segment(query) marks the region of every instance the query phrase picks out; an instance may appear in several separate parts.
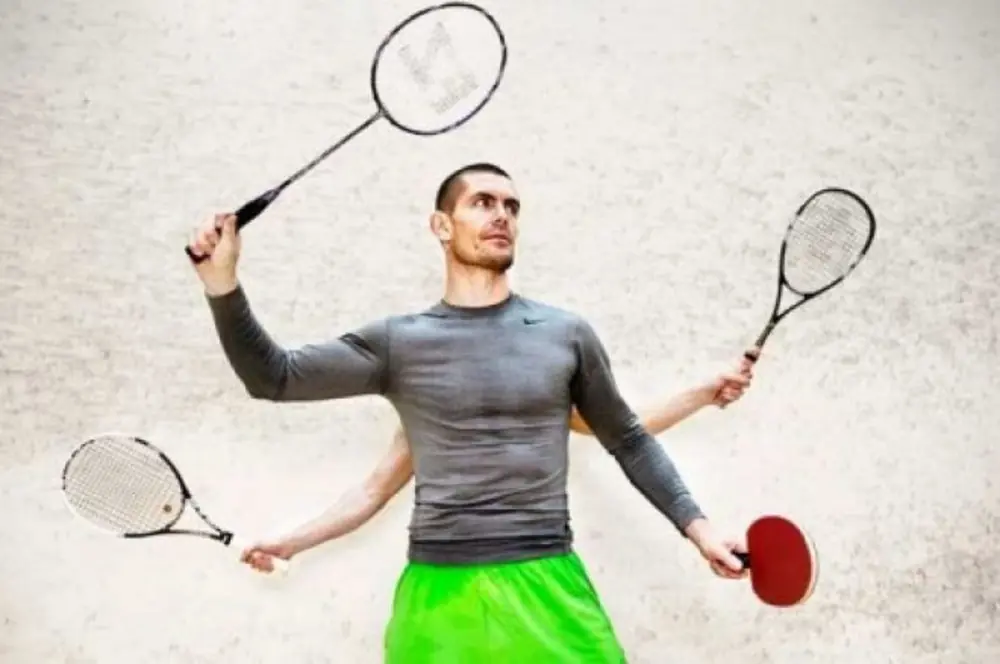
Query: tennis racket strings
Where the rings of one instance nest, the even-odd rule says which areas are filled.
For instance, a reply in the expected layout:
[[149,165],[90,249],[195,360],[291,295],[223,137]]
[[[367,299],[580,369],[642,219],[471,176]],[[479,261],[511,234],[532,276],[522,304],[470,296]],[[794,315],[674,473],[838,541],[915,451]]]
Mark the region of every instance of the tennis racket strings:
[[437,133],[462,123],[474,114],[486,103],[497,87],[506,61],[506,47],[503,35],[490,16],[477,7],[461,3],[445,3],[418,14],[396,28],[382,45],[373,64],[372,85],[378,106],[389,120],[406,131],[419,134]]
[[801,295],[816,293],[849,273],[863,256],[871,239],[872,229],[871,217],[864,206],[857,198],[844,193],[828,191],[813,198],[806,204],[788,230],[784,258],[784,274],[787,286]]
[[160,531],[172,525],[180,518],[185,502],[183,490],[172,468],[154,448],[109,436],[93,439],[75,451],[65,467],[63,478],[63,491],[69,505],[78,515],[100,528],[119,535],[140,535]]

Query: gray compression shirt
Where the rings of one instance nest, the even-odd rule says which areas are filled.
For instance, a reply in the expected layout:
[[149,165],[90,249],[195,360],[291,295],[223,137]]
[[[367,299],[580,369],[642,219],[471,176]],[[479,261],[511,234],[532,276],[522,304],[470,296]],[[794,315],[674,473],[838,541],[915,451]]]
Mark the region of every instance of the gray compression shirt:
[[226,295],[208,298],[218,335],[229,362],[252,398],[287,402],[338,399],[362,395],[382,395],[397,409],[411,446],[415,479],[415,503],[411,519],[409,557],[416,562],[455,564],[511,561],[571,551],[567,490],[569,415],[573,404],[628,479],[680,532],[702,514],[668,456],[620,396],[604,348],[591,326],[577,315],[514,294],[497,305],[468,309],[441,302],[420,313],[383,318],[326,342],[287,350],[275,343],[256,320],[242,287]]

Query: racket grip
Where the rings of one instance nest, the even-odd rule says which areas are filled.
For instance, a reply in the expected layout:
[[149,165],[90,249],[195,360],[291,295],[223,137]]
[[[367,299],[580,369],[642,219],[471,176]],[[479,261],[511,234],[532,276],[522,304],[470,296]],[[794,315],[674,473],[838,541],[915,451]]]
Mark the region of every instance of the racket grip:
[[[254,199],[246,203],[234,213],[237,219],[236,226],[237,231],[260,215],[280,194],[284,187],[277,187],[268,191]],[[194,254],[189,246],[184,248],[189,258],[193,263],[197,264],[207,259],[208,255],[202,256]],[[221,228],[217,226],[217,230],[221,232]]]
[[[283,576],[289,571],[290,565],[290,561],[274,556],[269,556],[274,569],[273,572]],[[252,543],[234,536],[230,541],[228,546],[237,552],[238,556]]]
[[750,557],[749,553],[733,551],[733,555],[740,560],[742,564],[744,569],[750,569]]
[[281,193],[281,187],[277,187],[268,191],[254,199],[246,203],[236,211],[235,215],[237,219],[236,228],[239,230],[259,216]]

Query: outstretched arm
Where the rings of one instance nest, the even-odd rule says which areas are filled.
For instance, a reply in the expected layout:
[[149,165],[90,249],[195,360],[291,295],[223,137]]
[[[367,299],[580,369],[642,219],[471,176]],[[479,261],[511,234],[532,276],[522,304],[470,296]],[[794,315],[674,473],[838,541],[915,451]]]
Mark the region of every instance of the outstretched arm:
[[[681,393],[671,398],[658,408],[651,408],[640,413],[640,423],[649,433],[655,436],[672,427],[712,403],[712,394],[705,395],[703,389],[693,389]],[[594,436],[594,432],[590,428],[578,410],[574,408],[570,418],[570,428],[574,431],[583,435]]]
[[318,516],[279,538],[251,546],[242,554],[242,560],[262,570],[269,571],[269,567],[265,562],[269,556],[277,556],[285,559],[351,533],[375,517],[385,506],[409,481],[413,474],[409,443],[401,426],[395,433],[389,449],[370,474],[362,483],[347,490],[334,503]]
[[[686,390],[670,398],[658,407],[651,407],[640,413],[641,424],[649,433],[655,436],[676,425],[702,409],[713,404],[724,407],[741,397],[751,379],[750,362],[743,358],[740,367],[740,372],[725,374],[703,385]],[[575,407],[570,415],[570,428],[577,433],[591,436],[595,435]]]

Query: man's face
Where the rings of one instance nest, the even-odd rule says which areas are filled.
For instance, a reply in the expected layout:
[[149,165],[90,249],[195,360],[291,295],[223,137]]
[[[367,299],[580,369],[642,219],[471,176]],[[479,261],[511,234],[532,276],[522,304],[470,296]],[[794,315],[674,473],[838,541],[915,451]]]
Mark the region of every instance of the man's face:
[[521,205],[511,179],[492,173],[473,173],[463,175],[451,213],[439,221],[437,232],[457,261],[467,265],[479,267],[503,273],[513,265],[518,229],[518,217]]

